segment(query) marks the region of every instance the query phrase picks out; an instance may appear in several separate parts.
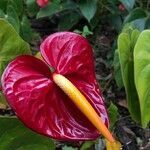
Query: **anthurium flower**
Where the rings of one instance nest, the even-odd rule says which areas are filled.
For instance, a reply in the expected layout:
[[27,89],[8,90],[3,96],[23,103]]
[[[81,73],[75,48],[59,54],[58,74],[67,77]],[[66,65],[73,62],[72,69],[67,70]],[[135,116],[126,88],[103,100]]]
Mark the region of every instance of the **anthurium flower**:
[[106,110],[104,106],[103,99],[97,82],[96,81],[94,69],[94,63],[92,49],[90,45],[85,38],[77,34],[69,32],[60,32],[51,35],[44,40],[40,47],[42,58],[45,60],[43,61],[32,56],[23,55],[18,57],[9,64],[2,75],[2,85],[3,91],[10,105],[16,113],[16,114],[25,125],[31,129],[41,134],[60,140],[92,140],[98,138],[101,132],[109,141],[113,142],[114,140],[107,128],[108,126],[108,118]]
[[47,5],[49,1],[50,0],[36,0],[37,4],[41,7],[43,7]]

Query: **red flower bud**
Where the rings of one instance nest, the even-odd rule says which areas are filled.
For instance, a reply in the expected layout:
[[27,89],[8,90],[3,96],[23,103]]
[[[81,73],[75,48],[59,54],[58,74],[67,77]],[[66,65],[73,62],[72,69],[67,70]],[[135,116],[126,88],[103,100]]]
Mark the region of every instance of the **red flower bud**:
[[119,10],[121,11],[125,11],[125,6],[122,4],[119,5]]
[[44,7],[48,4],[49,0],[36,0],[37,4],[41,7]]

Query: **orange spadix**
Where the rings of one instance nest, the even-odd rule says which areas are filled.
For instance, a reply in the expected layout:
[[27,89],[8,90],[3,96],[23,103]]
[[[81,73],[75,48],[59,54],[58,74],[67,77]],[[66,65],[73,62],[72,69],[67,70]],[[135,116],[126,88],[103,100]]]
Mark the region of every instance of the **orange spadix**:
[[72,101],[78,108],[88,119],[97,129],[107,140],[111,142],[115,142],[115,140],[110,132],[103,122],[102,120],[95,110],[88,101],[82,93],[70,82],[67,78],[62,75],[54,73],[53,76],[53,80],[56,84],[56,85],[60,87],[64,92]]

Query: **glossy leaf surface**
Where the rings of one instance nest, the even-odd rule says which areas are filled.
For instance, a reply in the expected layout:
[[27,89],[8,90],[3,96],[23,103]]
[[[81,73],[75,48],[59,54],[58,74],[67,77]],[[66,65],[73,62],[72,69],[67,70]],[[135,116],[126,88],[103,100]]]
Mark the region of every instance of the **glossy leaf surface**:
[[146,127],[150,121],[150,30],[144,30],[140,35],[135,46],[134,53],[134,63],[135,83],[137,90],[140,102],[141,114],[141,118],[143,127]]
[[53,141],[50,139],[37,134],[36,134],[30,130],[25,127],[17,118],[8,118],[0,117],[0,149],[3,150],[55,150],[55,146]]
[[55,72],[63,75],[67,78],[80,90],[95,109],[102,119],[108,127],[108,120],[106,111],[103,103],[103,99],[96,81],[94,70],[94,63],[92,49],[88,42],[81,36],[77,34],[69,32],[59,32],[51,35],[45,39],[41,46],[41,53],[46,63],[38,59],[31,56],[22,56],[18,57],[13,61],[9,64],[4,73],[2,78],[3,88],[4,93],[7,98],[9,103],[16,113],[17,115],[28,127],[37,132],[60,140],[86,140],[98,138],[99,134],[96,129],[86,118],[63,92],[55,84],[52,80],[51,76],[50,67],[54,68]]

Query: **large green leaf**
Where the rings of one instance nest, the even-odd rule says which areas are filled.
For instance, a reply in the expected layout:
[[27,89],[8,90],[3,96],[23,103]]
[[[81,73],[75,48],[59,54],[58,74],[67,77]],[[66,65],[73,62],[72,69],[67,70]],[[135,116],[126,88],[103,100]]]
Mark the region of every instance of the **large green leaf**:
[[21,39],[21,38],[15,30],[6,20],[2,19],[0,19],[0,78],[5,68],[9,62],[17,56],[19,55],[26,54],[30,54],[30,48],[28,44],[29,43],[27,43]]
[[91,20],[94,16],[97,10],[97,4],[98,0],[79,0],[78,3],[80,9],[84,17],[90,22]]
[[8,118],[0,117],[0,150],[55,150],[55,146],[53,141],[49,138],[39,135],[25,127],[17,118]]
[[139,31],[135,30],[131,31],[129,31],[125,33],[124,32],[120,34],[118,40],[118,44],[119,58],[121,66],[121,70],[123,81],[125,88],[127,97],[128,107],[131,115],[133,119],[139,122],[141,121],[140,113],[140,109],[138,97],[134,82],[134,71],[133,54],[133,50],[137,39],[139,35]]
[[135,79],[135,83],[139,97],[140,102],[141,114],[141,118],[143,127],[146,127],[149,122],[150,124],[150,30],[144,30],[140,35],[135,46],[134,53],[134,63]]

